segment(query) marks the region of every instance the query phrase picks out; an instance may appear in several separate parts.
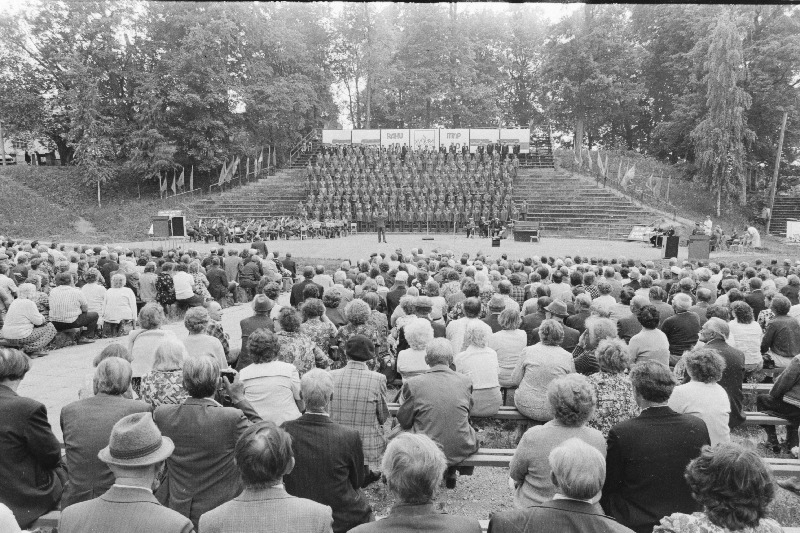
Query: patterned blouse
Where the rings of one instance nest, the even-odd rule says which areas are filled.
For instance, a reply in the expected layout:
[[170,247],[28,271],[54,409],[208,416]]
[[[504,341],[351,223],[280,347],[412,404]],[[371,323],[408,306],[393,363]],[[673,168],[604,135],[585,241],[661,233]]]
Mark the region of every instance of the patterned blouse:
[[301,377],[308,371],[316,367],[321,368],[326,368],[330,360],[322,351],[310,337],[300,332],[281,331],[276,334],[279,342],[279,354],[278,359],[296,366]]
[[762,330],[762,331],[766,331],[767,326],[771,322],[774,317],[774,312],[770,309],[764,309],[758,314],[757,321]]
[[[697,512],[690,515],[679,513],[675,513],[669,516],[662,518],[660,524],[653,529],[653,533],[725,533],[730,530],[716,525],[712,523],[705,513]],[[754,528],[747,528],[736,530],[742,533],[778,533],[784,530],[774,519],[763,518],[759,521],[759,525]]]
[[169,273],[160,273],[156,281],[156,301],[160,304],[165,305],[169,305],[176,302],[174,283],[172,278]]
[[318,318],[313,318],[304,323],[300,327],[300,332],[311,338],[325,355],[329,355],[332,342],[338,331],[336,327],[332,323],[323,321]]
[[633,387],[628,377],[623,373],[612,374],[601,371],[589,376],[588,379],[596,391],[597,405],[593,418],[588,422],[588,426],[601,431],[606,438],[610,429],[618,423],[636,417],[640,414],[640,410],[635,401]]
[[[347,363],[347,358],[344,349],[346,343],[349,338],[355,335],[363,335],[372,340],[373,344],[377,347],[380,345],[380,341],[377,328],[369,322],[364,324],[356,325],[349,323],[339,329],[336,339],[336,344],[340,347],[339,352],[340,356],[339,360],[334,363],[333,369],[343,368]],[[375,370],[378,366],[377,360],[373,359],[366,362],[370,370]]]
[[[463,310],[463,306],[464,300],[456,303],[453,307],[448,313],[448,321],[453,321],[462,318],[466,316]],[[481,297],[481,311],[479,316],[480,320],[485,318],[489,315],[488,306],[488,299],[485,303]]]
[[389,351],[388,336],[389,335],[388,320],[385,314],[373,309],[367,322],[376,328],[379,342],[377,354],[380,359],[390,355]]
[[183,370],[163,371],[153,370],[142,377],[139,394],[141,399],[150,404],[155,408],[163,404],[181,404],[189,395],[183,385]]
[[201,272],[197,272],[192,274],[194,280],[194,284],[193,291],[194,293],[203,297],[207,300],[211,300],[213,298],[208,290],[207,286],[209,282],[205,274]]

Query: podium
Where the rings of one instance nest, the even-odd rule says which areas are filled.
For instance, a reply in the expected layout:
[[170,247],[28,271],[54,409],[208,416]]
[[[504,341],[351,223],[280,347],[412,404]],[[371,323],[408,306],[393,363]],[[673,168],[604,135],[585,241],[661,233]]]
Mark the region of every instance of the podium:
[[704,235],[692,235],[687,237],[688,247],[688,256],[689,260],[705,260],[709,259],[710,247],[710,236]]
[[666,236],[664,239],[664,259],[677,258],[678,254],[678,249],[679,245],[680,237],[676,235],[671,236]]

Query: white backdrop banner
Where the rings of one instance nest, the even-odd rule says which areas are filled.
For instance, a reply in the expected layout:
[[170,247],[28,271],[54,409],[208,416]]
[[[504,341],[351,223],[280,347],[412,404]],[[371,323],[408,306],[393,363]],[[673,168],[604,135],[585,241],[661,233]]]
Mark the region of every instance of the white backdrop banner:
[[381,130],[352,130],[352,144],[370,145],[379,146],[381,143]]
[[516,128],[512,129],[500,129],[500,144],[520,144],[520,153],[528,153],[530,148],[530,133],[529,129],[523,129]]
[[459,152],[463,145],[469,146],[470,140],[470,129],[440,129],[440,144],[443,144],[448,151],[452,143],[456,148]]
[[410,129],[411,139],[411,145],[414,149],[423,150],[427,146],[429,150],[437,150],[439,146],[439,129]]
[[352,130],[323,130],[322,135],[322,140],[323,144],[351,144],[352,140]]
[[409,130],[405,129],[381,129],[380,143],[382,147],[388,147],[396,144],[408,146],[410,143]]
[[474,153],[479,145],[484,145],[498,142],[499,138],[499,129],[470,129],[470,151]]

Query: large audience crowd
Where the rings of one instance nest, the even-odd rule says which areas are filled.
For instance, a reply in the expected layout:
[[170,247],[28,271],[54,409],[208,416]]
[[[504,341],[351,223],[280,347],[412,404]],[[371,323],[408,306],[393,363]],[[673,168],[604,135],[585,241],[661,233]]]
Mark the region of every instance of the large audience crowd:
[[[626,258],[469,256],[444,250],[378,253],[331,271],[322,266],[297,267],[290,254],[270,253],[262,241],[242,250],[217,248],[209,254],[59,246],[5,242],[0,254],[0,291],[3,343],[0,352],[0,530],[31,527],[46,511],[61,508],[59,531],[235,532],[271,530],[336,531],[481,531],[477,520],[444,514],[435,504],[436,493],[475,468],[464,463],[480,446],[473,418],[494,416],[506,405],[530,419],[508,467],[511,510],[492,514],[488,531],[634,531],[638,532],[781,531],[766,512],[778,484],[758,452],[731,440],[731,430],[744,422],[742,383],[774,380],[770,393],[757,395],[758,410],[789,419],[786,441],[780,443],[774,426],[765,426],[766,446],[776,453],[797,447],[800,399],[800,262],[706,263],[671,261],[663,267]],[[57,332],[70,332],[84,343],[101,334],[122,339],[102,349],[75,402],[61,409],[64,456],[41,403],[15,393],[31,366],[29,355],[40,354]],[[253,314],[240,322],[242,347],[232,346],[220,320],[223,306],[247,303]],[[389,515],[377,521],[363,488],[381,480],[395,499]],[[163,327],[167,316],[182,316],[188,335],[182,339]]]

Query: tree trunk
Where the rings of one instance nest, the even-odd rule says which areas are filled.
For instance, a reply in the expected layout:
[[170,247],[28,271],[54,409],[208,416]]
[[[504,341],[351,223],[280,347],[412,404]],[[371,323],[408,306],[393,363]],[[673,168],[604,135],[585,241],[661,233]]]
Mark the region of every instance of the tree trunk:
[[430,128],[431,120],[431,100],[429,97],[426,101],[426,113],[425,126],[426,128]]
[[716,201],[716,217],[720,217],[721,215],[721,183],[719,183],[717,188]]
[[584,130],[584,117],[582,113],[578,117],[576,122],[573,151],[574,150],[577,157],[580,158],[580,151],[582,147],[583,142]]
[[59,154],[60,162],[60,166],[65,166],[71,163],[74,152],[74,148],[68,146],[67,142],[62,137],[58,136],[50,136],[51,139],[55,144]]
[[366,80],[366,111],[365,109],[366,119],[365,125],[368,130],[371,124],[371,108],[372,86],[372,72],[373,68],[372,59],[372,47],[371,38],[372,34],[369,13],[369,3],[366,2],[363,4],[367,35]]

